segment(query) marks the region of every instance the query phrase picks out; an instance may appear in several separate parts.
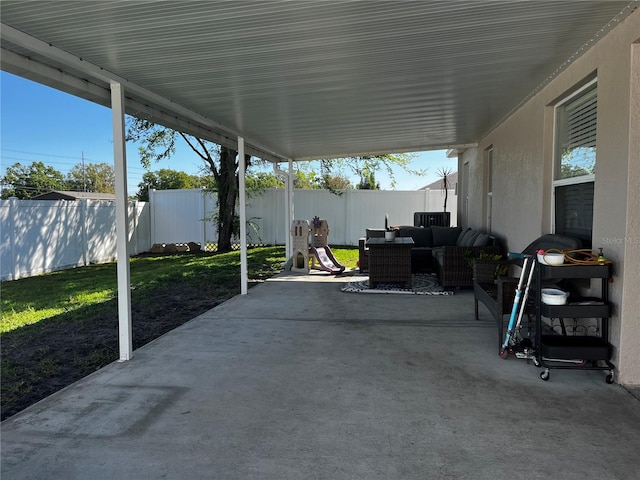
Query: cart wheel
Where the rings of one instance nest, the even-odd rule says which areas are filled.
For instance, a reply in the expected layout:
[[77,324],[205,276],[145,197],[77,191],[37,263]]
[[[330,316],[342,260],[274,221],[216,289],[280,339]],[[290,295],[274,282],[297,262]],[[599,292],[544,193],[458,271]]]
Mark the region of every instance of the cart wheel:
[[537,357],[533,357],[533,362],[534,366],[539,368],[541,365],[541,364],[538,358]]
[[609,373],[606,377],[605,380],[607,384],[613,384],[614,382],[614,375],[613,373]]
[[505,359],[507,359],[508,355],[508,353],[505,349],[501,348],[499,352],[499,354],[500,358]]
[[540,378],[544,381],[548,381],[550,374],[548,369],[546,369],[546,370],[540,373]]

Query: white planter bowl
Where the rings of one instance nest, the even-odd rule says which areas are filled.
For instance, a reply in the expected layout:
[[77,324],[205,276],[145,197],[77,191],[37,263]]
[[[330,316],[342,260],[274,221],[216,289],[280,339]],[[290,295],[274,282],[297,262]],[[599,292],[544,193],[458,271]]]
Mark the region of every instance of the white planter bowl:
[[565,259],[564,254],[560,253],[548,253],[544,254],[537,254],[538,262],[543,264],[550,265],[560,265],[564,264]]
[[394,231],[385,231],[385,241],[389,242],[393,242],[394,241],[396,236],[396,232]]
[[542,302],[548,305],[562,305],[566,304],[569,293],[558,289],[548,288],[543,288],[541,291]]

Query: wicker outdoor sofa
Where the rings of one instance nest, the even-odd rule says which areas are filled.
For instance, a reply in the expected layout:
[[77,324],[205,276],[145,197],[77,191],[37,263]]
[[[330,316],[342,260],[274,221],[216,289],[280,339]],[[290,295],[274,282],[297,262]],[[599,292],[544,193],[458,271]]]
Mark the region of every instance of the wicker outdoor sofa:
[[[414,244],[411,253],[412,272],[432,271],[437,274],[440,282],[444,287],[471,287],[473,283],[472,258],[477,258],[481,252],[492,254],[501,254],[501,249],[494,237],[470,228],[433,226],[429,227],[399,226],[394,228],[397,237],[412,237]],[[365,243],[369,238],[384,237],[384,229],[366,229],[366,237],[359,239],[359,267],[361,272],[368,272],[368,250]]]

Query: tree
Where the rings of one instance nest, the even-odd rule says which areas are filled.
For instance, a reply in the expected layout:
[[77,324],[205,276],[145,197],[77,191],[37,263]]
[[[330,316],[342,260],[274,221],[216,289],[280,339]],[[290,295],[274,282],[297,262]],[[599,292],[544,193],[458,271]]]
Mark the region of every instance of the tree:
[[[233,231],[236,204],[239,189],[237,151],[224,147],[172,129],[155,124],[147,120],[128,117],[127,123],[127,140],[141,143],[139,150],[141,164],[148,169],[152,162],[169,158],[175,154],[176,141],[181,138],[204,163],[215,179],[218,193],[218,211],[216,216],[218,231],[218,251],[231,251],[231,238]],[[411,170],[408,166],[413,157],[407,154],[388,154],[390,155],[352,157],[334,160],[321,160],[321,178],[327,177],[335,166],[349,165],[357,174],[363,169],[374,171],[385,168],[391,180],[394,187],[393,166],[399,166],[416,175],[423,175],[424,171]],[[251,163],[251,157],[245,154],[245,163],[248,168]],[[325,181],[326,186],[332,186]]]
[[361,171],[360,182],[357,186],[358,189],[365,190],[380,190],[380,183],[376,182],[375,175],[375,171]]
[[323,159],[313,162],[300,162],[297,166],[297,176],[294,180],[294,187],[299,188],[322,188],[335,191],[353,187],[345,174],[344,170],[350,170],[362,180],[355,188],[380,188],[379,182],[375,181],[375,174],[380,171],[385,172],[390,180],[391,188],[395,187],[394,169],[398,167],[413,175],[422,176],[426,174],[426,170],[409,168],[410,163],[415,157],[410,154],[388,154],[373,156],[357,156],[333,159]]
[[427,172],[424,169],[420,170],[413,169],[409,167],[410,163],[414,157],[410,154],[403,153],[401,154],[389,154],[373,156],[356,156],[337,159],[326,159],[320,160],[320,170],[323,176],[330,174],[335,171],[341,172],[346,169],[350,169],[354,173],[361,178],[361,184],[356,188],[361,188],[365,185],[373,186],[379,188],[379,183],[375,181],[375,174],[381,171],[385,172],[390,180],[391,188],[395,187],[395,180],[393,170],[398,167],[413,175],[422,176]]
[[199,188],[206,185],[207,179],[194,175],[190,175],[185,172],[168,169],[161,169],[155,172],[147,172],[143,174],[142,181],[138,184],[139,189],[136,196],[140,201],[149,201],[149,189],[163,190]]
[[324,188],[333,191],[350,189],[352,187],[351,183],[349,179],[341,175],[326,175],[323,179]]
[[[141,164],[148,169],[153,161],[157,162],[170,157],[175,154],[176,141],[183,140],[204,163],[213,176],[217,187],[218,197],[217,225],[218,231],[218,252],[225,252],[232,250],[231,240],[234,226],[235,208],[239,190],[238,171],[239,165],[236,151],[163,126],[155,124],[147,120],[128,117],[127,126],[127,139],[141,144],[139,148]],[[250,155],[245,155],[245,162],[249,167],[251,159]]]
[[92,164],[94,163],[84,164],[81,163],[74,166],[67,175],[67,189],[75,191],[80,191],[104,193],[115,193],[115,174],[114,167],[108,163],[104,163]]
[[[334,191],[347,189],[352,187],[349,179],[341,175],[330,174],[319,176],[317,172],[311,171],[307,172],[297,168],[295,169],[293,183],[293,187],[300,189],[326,189]],[[266,172],[247,172],[246,187],[248,191],[257,191],[269,188],[284,188],[285,182],[277,176],[272,173]]]
[[295,175],[293,179],[293,187],[300,189],[320,189],[318,175],[314,171],[307,172],[299,168],[295,170]]
[[2,182],[3,188],[1,197],[4,199],[11,197],[16,197],[19,199],[29,199],[37,195],[53,190],[66,190],[66,184],[63,174],[50,166],[46,166],[43,162],[38,161],[34,161],[31,165],[27,166],[17,163],[7,167],[4,177],[2,177]]
[[284,188],[284,181],[272,173],[264,172],[256,172],[254,173],[248,173],[246,179],[246,187],[248,191],[258,191],[270,188]]

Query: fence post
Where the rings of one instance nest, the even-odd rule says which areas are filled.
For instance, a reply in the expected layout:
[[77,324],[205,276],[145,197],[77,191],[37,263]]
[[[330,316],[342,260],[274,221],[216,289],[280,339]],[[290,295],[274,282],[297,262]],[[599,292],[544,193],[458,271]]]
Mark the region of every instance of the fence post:
[[207,223],[206,216],[207,218],[206,207],[206,191],[205,187],[201,187],[200,190],[201,200],[200,205],[201,209],[201,213],[200,217],[202,218],[201,238],[200,237],[201,249],[202,251],[206,251],[206,231]]
[[[284,203],[284,199],[281,203],[280,198],[280,193],[278,189],[271,189],[270,192],[270,199],[268,203],[270,209],[266,211],[274,212],[275,216],[275,221],[273,221],[270,227],[272,231],[272,245],[278,245],[278,232],[282,232],[282,229],[279,229],[280,223],[280,218],[282,214],[282,210],[278,207]],[[286,190],[282,190],[283,192],[283,199],[285,194]],[[265,226],[266,225],[267,221],[264,221]]]
[[156,244],[156,229],[155,212],[156,208],[155,189],[149,189],[149,212],[150,220],[149,218],[150,224],[150,242],[152,246]]
[[345,204],[342,210],[345,212],[344,219],[344,244],[351,244],[351,238],[352,234],[351,229],[352,221],[351,223],[352,211],[352,200],[351,189],[346,189],[344,193],[344,200]]
[[139,253],[138,236],[138,200],[134,200],[129,202],[129,208],[133,211],[131,216],[133,217],[133,226],[132,239],[133,252],[130,252],[130,254],[136,255]]
[[84,266],[87,266],[89,264],[88,259],[88,235],[87,228],[88,216],[87,212],[89,199],[81,199],[80,202],[81,241],[82,255],[82,261]]
[[18,200],[16,197],[10,197],[9,200],[10,242],[11,256],[12,261],[11,276],[11,280],[15,280],[19,277],[18,267],[16,259],[16,247],[15,243],[16,231],[17,206]]

